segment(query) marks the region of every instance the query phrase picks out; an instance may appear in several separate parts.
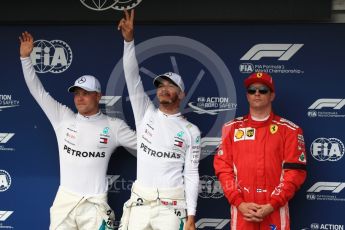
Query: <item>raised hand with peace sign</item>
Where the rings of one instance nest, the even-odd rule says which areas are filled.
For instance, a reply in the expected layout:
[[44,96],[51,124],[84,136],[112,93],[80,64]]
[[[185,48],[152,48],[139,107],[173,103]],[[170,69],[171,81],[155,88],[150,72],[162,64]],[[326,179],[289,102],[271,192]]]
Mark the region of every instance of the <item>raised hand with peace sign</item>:
[[121,30],[123,36],[125,41],[129,42],[133,40],[134,34],[134,10],[133,8],[130,12],[130,13],[126,10],[124,10],[125,16],[126,17],[122,18],[118,24],[118,30]]

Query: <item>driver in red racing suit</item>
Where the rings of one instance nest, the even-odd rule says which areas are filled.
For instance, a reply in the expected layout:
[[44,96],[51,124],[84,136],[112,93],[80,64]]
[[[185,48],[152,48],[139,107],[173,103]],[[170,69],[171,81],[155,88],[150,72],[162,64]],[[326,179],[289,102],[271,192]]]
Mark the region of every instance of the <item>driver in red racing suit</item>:
[[290,224],[288,202],[306,179],[306,161],[304,140],[301,128],[289,121],[274,114],[271,105],[275,95],[272,77],[266,73],[254,73],[245,80],[250,113],[246,116],[237,118],[225,124],[222,131],[222,141],[214,160],[215,172],[222,186],[225,195],[231,205],[231,230],[290,230]]

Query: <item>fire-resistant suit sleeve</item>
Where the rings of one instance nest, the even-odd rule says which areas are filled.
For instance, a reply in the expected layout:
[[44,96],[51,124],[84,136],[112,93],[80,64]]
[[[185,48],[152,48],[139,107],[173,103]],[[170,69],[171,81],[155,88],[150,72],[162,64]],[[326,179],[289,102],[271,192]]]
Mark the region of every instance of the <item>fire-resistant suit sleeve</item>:
[[231,205],[235,205],[237,208],[243,201],[243,196],[241,191],[237,183],[236,170],[235,166],[233,162],[233,158],[231,150],[232,140],[231,130],[231,126],[224,125],[222,131],[222,139],[217,151],[217,153],[214,158],[214,165],[215,173],[219,180],[221,184],[225,196],[228,200]]
[[154,106],[147,94],[144,91],[143,85],[141,79],[139,75],[139,68],[138,63],[136,57],[135,49],[134,40],[130,42],[124,41],[124,50],[123,57],[124,73],[129,94],[129,97],[131,102],[135,120],[136,126],[140,125],[145,113],[146,113],[147,109],[153,109]]
[[273,207],[275,209],[286,204],[294,195],[304,182],[307,174],[306,169],[306,162],[305,145],[303,136],[301,128],[297,128],[295,129],[288,129],[285,136],[284,157],[282,177],[280,184],[276,186],[275,190],[272,193],[270,203]]
[[119,124],[117,128],[116,139],[121,146],[122,146],[136,150],[137,146],[137,142],[136,133],[123,121],[118,119],[118,122]]
[[191,127],[191,133],[190,137],[191,139],[191,143],[187,152],[186,155],[184,170],[184,174],[185,188],[187,208],[187,215],[195,215],[196,211],[198,194],[199,178],[199,173],[198,168],[200,157],[200,130],[196,127]]
[[47,116],[55,130],[59,124],[64,118],[66,116],[75,116],[72,110],[58,102],[47,92],[45,90],[41,82],[37,76],[30,57],[21,58],[21,62],[25,81],[28,87],[30,92],[39,105]]

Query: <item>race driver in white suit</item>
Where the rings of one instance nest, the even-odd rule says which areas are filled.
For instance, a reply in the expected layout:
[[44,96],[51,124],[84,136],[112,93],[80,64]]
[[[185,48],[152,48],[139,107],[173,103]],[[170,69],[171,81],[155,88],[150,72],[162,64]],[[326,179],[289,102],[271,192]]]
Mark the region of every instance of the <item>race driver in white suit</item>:
[[137,132],[137,177],[133,186],[130,200],[125,203],[120,229],[139,230],[176,230],[180,229],[195,230],[195,216],[197,204],[199,179],[198,169],[200,154],[200,132],[198,128],[183,117],[180,111],[180,103],[184,97],[184,85],[180,75],[170,72],[156,76],[153,82],[157,89],[157,95],[159,102],[159,108],[156,108],[144,90],[139,74],[139,70],[135,52],[133,33],[134,9],[130,13],[125,10],[125,17],[119,22],[118,27],[124,38],[124,50],[123,59],[124,71],[129,95],[133,110]]
[[106,175],[109,160],[116,147],[120,145],[134,149],[136,148],[136,134],[122,120],[106,116],[99,110],[99,101],[101,97],[101,85],[95,77],[88,75],[80,76],[68,90],[74,93],[74,103],[79,113],[74,113],[71,109],[55,100],[46,92],[35,71],[30,55],[34,48],[32,35],[25,31],[20,37],[20,57],[25,80],[30,92],[49,119],[54,129],[58,141],[60,170],[60,185],[53,204],[50,210],[50,230],[96,230],[113,229],[114,214],[107,202],[107,195],[108,183]]
[[190,230],[195,230],[195,216],[197,204],[199,178],[198,167],[200,155],[200,132],[198,128],[183,117],[180,111],[180,103],[184,97],[184,84],[180,75],[170,72],[159,75],[152,81],[157,90],[157,95],[159,102],[159,108],[156,108],[148,96],[144,91],[142,82],[139,75],[139,70],[135,52],[133,33],[134,9],[130,13],[125,10],[125,17],[119,22],[118,27],[124,38],[124,51],[123,58],[124,72],[135,119],[137,134],[137,177],[133,186],[130,200],[125,203],[120,230],[177,230],[181,229]]

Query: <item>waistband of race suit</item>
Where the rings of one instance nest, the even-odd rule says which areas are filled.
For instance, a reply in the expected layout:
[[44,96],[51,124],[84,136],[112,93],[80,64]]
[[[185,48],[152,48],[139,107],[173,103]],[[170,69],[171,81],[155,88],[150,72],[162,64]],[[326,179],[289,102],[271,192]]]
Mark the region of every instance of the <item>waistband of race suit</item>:
[[185,196],[184,189],[183,187],[169,188],[154,188],[142,186],[139,182],[135,181],[133,184],[132,188],[132,192],[139,196],[148,201],[154,201],[158,199],[163,200],[168,200],[166,201],[173,200],[185,200]]

